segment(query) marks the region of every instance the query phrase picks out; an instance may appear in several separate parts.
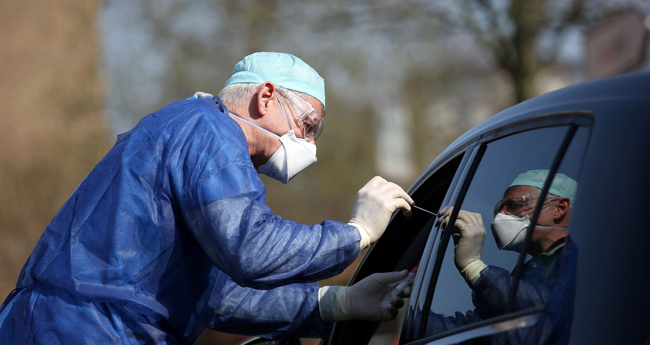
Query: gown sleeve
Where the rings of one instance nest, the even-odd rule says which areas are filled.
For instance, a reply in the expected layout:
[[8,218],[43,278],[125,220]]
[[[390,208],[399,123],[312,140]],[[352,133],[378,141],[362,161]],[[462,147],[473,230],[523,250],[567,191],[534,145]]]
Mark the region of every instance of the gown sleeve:
[[212,323],[208,327],[214,330],[230,333],[259,336],[270,339],[307,337],[312,338],[325,338],[328,334],[332,325],[323,322],[320,316],[318,304],[318,291],[320,287],[318,284],[292,284],[268,290],[258,290],[239,286],[229,277],[218,293],[223,297]]
[[221,113],[225,117],[217,120],[215,116],[202,116],[180,134],[185,136],[175,148],[179,153],[173,157],[180,163],[174,164],[172,175],[178,177],[179,204],[186,226],[216,266],[227,274],[239,285],[260,289],[268,289],[296,282],[311,282],[331,277],[343,271],[358,256],[360,236],[356,228],[341,222],[327,221],[309,226],[286,220],[272,212],[265,202],[266,189],[251,161],[246,140],[238,123]]

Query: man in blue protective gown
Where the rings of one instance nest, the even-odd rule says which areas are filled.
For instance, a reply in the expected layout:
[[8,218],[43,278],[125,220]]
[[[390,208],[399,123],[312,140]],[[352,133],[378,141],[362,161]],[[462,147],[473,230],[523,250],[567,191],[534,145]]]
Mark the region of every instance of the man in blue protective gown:
[[400,209],[409,215],[413,200],[398,186],[376,176],[359,191],[349,224],[326,220],[308,227],[274,215],[265,203],[265,188],[258,173],[286,182],[317,159],[315,141],[322,131],[325,106],[324,82],[317,72],[293,55],[276,53],[255,53],[238,62],[219,97],[203,93],[169,105],[143,118],[130,132],[119,135],[116,144],[81,183],[47,227],[20,274],[16,289],[5,301],[0,312],[0,344],[192,344],[205,328],[271,337],[302,336],[326,336],[330,321],[352,319],[382,320],[392,318],[403,302],[396,297],[384,311],[375,308],[384,297],[384,287],[405,277],[406,271],[374,275],[350,287],[321,287],[307,283],[337,275],[353,261],[360,250],[375,242],[383,233],[393,212]]
[[[555,174],[536,225],[532,229],[531,242],[527,252],[533,257],[524,264],[514,303],[514,311],[543,306],[543,311],[534,326],[520,328],[468,341],[472,344],[568,344],[571,325],[577,263],[577,246],[567,237],[577,183],[565,174]],[[472,299],[476,309],[446,317],[431,311],[427,325],[427,335],[437,334],[447,330],[505,314],[507,310],[512,278],[510,272],[500,267],[487,265],[480,258],[486,234],[481,214],[461,210],[454,225],[452,234],[455,244],[455,265],[472,290]],[[548,170],[531,170],[519,175],[508,188],[494,210],[495,218],[491,226],[498,249],[520,252],[524,251],[526,234],[531,225],[530,220],[549,172]],[[451,212],[445,210],[438,221],[448,224]]]

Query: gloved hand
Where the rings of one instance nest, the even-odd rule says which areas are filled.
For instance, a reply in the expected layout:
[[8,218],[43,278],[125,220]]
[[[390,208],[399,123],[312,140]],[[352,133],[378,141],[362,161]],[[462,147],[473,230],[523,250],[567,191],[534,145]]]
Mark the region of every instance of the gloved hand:
[[376,242],[383,234],[394,211],[401,209],[408,218],[411,214],[411,207],[414,203],[410,196],[398,185],[387,181],[377,175],[367,183],[357,194],[355,204],[349,224],[354,226],[363,231],[368,235],[369,244]]
[[409,271],[404,270],[398,272],[380,273],[376,273],[369,276],[349,287],[323,287],[319,292],[319,306],[322,319],[326,322],[354,320],[375,321],[386,321],[393,320],[396,316],[398,311],[404,304],[403,298],[409,296],[411,291],[410,287],[406,288],[400,295],[393,297],[389,305],[384,309],[379,310],[379,306],[386,296],[388,296],[395,286],[397,282],[407,277]]
[[[452,235],[455,245],[455,263],[458,270],[462,271],[474,261],[481,260],[482,248],[486,237],[486,233],[481,214],[460,210],[452,231]],[[438,224],[442,222],[447,230],[449,218],[452,212],[453,208],[448,209],[444,208],[439,214]]]

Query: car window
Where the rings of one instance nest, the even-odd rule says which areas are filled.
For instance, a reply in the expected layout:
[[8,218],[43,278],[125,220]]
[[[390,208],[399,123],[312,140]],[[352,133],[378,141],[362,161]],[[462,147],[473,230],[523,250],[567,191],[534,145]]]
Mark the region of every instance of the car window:
[[[399,271],[405,269],[411,270],[418,265],[426,249],[427,243],[435,218],[426,212],[414,211],[411,217],[404,217],[401,212],[397,212],[379,241],[375,243],[367,255],[350,283],[351,285],[375,272]],[[393,321],[383,323],[358,321],[354,320],[335,324],[330,338],[324,343],[329,344],[391,344],[397,342],[405,317],[407,308],[403,307],[398,317]],[[454,178],[463,158],[462,153],[434,170],[418,188],[409,192],[417,205],[426,209],[436,210],[440,208],[450,186],[457,182]]]
[[[425,337],[455,333],[456,329],[471,329],[473,324],[481,327],[488,319],[496,322],[510,314],[514,315],[528,308],[544,308],[549,300],[554,298],[561,300],[552,312],[563,314],[570,313],[573,287],[569,284],[574,278],[575,262],[567,263],[561,260],[568,246],[568,222],[561,223],[553,217],[569,215],[575,198],[563,199],[551,193],[540,199],[541,188],[559,153],[565,153],[551,186],[554,192],[561,194],[556,189],[559,177],[566,178],[565,182],[573,186],[577,179],[588,138],[588,128],[580,128],[573,133],[570,126],[556,126],[525,131],[495,140],[487,144],[461,204],[455,206],[459,210],[443,210],[443,216],[438,219],[439,227],[438,235],[443,239],[438,256],[439,273],[433,294],[424,332]],[[489,337],[505,337],[514,343],[531,333],[523,328]],[[527,226],[522,219],[530,221],[538,217],[527,251],[535,256],[524,253]],[[564,271],[562,291],[556,292],[551,288],[560,273]],[[537,189],[528,185],[510,185],[536,179],[542,184]],[[483,244],[466,246],[464,241],[479,238],[484,235]],[[560,149],[568,133],[574,138],[566,151]],[[512,229],[517,226],[525,230],[513,235]],[[541,201],[540,213],[534,213],[536,207]],[[445,213],[451,223],[444,225]],[[567,268],[563,271],[558,269],[561,265]],[[548,223],[553,227],[542,227]]]
[[[395,259],[391,264],[393,272],[405,269],[413,270],[420,262],[436,217],[420,210],[413,210],[412,216],[400,224],[399,219],[389,226],[390,233],[373,250],[377,249],[375,255],[381,251],[382,247],[392,247],[392,252],[400,255],[394,255]],[[413,199],[418,206],[426,210],[438,210],[441,206],[456,175],[463,156],[459,155],[440,168],[415,191],[410,191]],[[381,323],[369,343],[370,344],[395,343],[398,338],[407,314],[407,307],[400,309],[398,316],[392,321]],[[399,240],[390,236],[394,233],[399,237],[405,237],[409,239],[408,246],[404,247],[398,246]],[[405,305],[408,305],[408,299],[405,299]],[[396,227],[400,228],[396,231],[392,231]]]

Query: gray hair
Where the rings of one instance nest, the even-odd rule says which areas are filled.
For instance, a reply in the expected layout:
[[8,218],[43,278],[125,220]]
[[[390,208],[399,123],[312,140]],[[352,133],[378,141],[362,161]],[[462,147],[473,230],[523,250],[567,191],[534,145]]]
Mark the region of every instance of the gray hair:
[[[223,103],[230,107],[247,107],[255,93],[260,89],[261,83],[240,83],[238,84],[232,84],[224,88],[220,91],[219,96]],[[283,87],[276,85],[277,91],[282,100],[285,104],[289,104],[290,100],[289,95],[289,90]],[[304,100],[307,100],[309,95],[296,91],[290,91],[294,93]]]
[[246,107],[250,101],[251,97],[259,90],[261,84],[233,84],[228,86],[221,90],[219,94],[220,99],[228,106],[233,107]]

